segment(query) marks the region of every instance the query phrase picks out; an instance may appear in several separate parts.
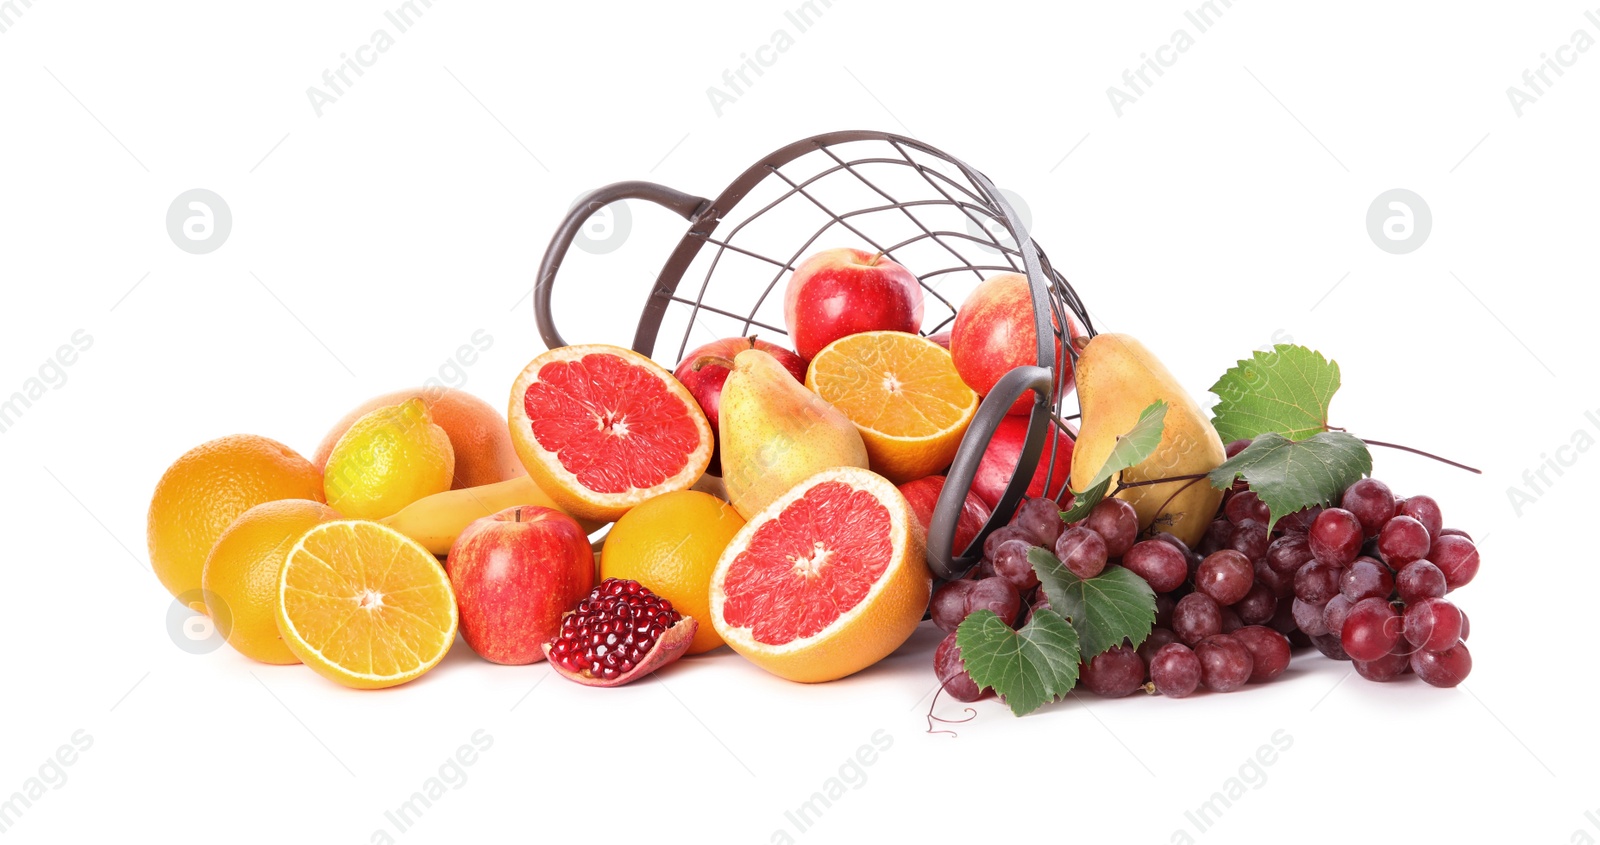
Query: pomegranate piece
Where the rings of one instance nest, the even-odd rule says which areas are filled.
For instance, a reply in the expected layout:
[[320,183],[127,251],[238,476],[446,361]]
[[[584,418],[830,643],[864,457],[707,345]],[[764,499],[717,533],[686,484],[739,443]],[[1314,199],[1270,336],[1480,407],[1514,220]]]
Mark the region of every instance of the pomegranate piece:
[[601,583],[573,610],[563,616],[560,632],[552,642],[544,645],[544,651],[552,667],[562,676],[584,685],[606,687],[619,686],[646,675],[682,656],[691,643],[697,627],[696,620],[678,613],[669,602],[635,581],[611,578]]

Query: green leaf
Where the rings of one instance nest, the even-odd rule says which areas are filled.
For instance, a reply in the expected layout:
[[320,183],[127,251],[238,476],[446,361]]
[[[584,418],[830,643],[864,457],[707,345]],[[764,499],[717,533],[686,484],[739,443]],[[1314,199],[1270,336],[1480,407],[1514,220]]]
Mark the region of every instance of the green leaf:
[[1135,648],[1144,642],[1155,622],[1155,594],[1147,582],[1131,571],[1119,566],[1108,566],[1101,574],[1089,579],[1078,578],[1049,551],[1037,547],[1030,550],[1029,559],[1053,610],[1066,617],[1078,632],[1085,661],[1128,639]]
[[1062,512],[1062,518],[1065,523],[1069,524],[1077,522],[1087,517],[1090,511],[1103,499],[1109,488],[1111,481],[1109,476],[1083,493],[1075,495],[1074,504],[1069,510]]
[[1141,411],[1135,424],[1126,434],[1120,435],[1100,470],[1086,485],[1086,489],[1091,490],[1123,470],[1140,464],[1154,452],[1161,440],[1167,406],[1166,401],[1158,400]]
[[1255,437],[1268,432],[1278,433],[1291,440],[1301,440],[1328,429],[1328,404],[1340,385],[1340,371],[1337,363],[1326,359],[1320,353],[1302,346],[1279,344],[1270,352],[1257,351],[1224,374],[1209,390],[1221,399],[1213,411],[1213,425],[1224,442]]
[[1019,630],[1014,630],[991,610],[979,610],[969,615],[958,627],[957,639],[965,669],[980,688],[992,688],[1019,717],[1065,695],[1077,684],[1079,669],[1079,644],[1077,632],[1060,615],[1042,608]]
[[1219,489],[1226,489],[1241,475],[1271,511],[1268,532],[1279,517],[1311,506],[1332,504],[1342,490],[1372,471],[1372,458],[1365,443],[1355,436],[1341,432],[1324,432],[1297,442],[1275,433],[1268,432],[1256,436],[1252,444],[1209,474],[1210,484]]

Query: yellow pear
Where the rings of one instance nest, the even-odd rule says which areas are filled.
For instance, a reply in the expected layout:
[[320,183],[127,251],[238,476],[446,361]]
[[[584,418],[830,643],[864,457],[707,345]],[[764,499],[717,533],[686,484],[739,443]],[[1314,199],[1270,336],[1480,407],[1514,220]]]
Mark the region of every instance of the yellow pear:
[[[1224,446],[1205,413],[1159,360],[1140,341],[1123,334],[1101,334],[1090,341],[1077,362],[1076,377],[1083,424],[1074,448],[1071,476],[1073,489],[1080,492],[1101,468],[1119,438],[1134,426],[1141,411],[1159,399],[1167,403],[1161,442],[1147,460],[1120,473],[1120,482],[1128,483],[1210,472],[1225,460]],[[1224,495],[1203,478],[1129,487],[1116,495],[1133,505],[1139,517],[1141,537],[1167,531],[1193,546],[1199,544]]]
[[724,484],[728,500],[745,519],[751,519],[796,484],[822,470],[841,466],[868,467],[866,446],[855,425],[844,414],[804,386],[768,353],[750,348],[736,355],[721,393],[718,426]]

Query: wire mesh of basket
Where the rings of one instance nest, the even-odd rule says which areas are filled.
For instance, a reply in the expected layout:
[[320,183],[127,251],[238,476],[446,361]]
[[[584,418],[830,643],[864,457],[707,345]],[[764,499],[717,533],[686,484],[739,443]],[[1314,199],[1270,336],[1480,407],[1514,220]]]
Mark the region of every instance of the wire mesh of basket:
[[[1068,368],[1076,366],[1077,348],[1062,330],[1070,325],[1092,337],[1096,330],[1078,294],[1032,238],[1014,208],[987,177],[956,158],[916,139],[875,131],[842,131],[810,137],[774,151],[746,170],[713,200],[647,182],[618,182],[593,191],[576,202],[555,233],[543,259],[533,297],[539,332],[549,348],[568,345],[555,326],[550,294],[566,253],[583,224],[601,207],[626,199],[659,203],[687,220],[690,226],[664,264],[643,305],[632,347],[671,368],[691,349],[715,339],[756,334],[771,339],[785,337],[782,287],[795,267],[814,251],[850,246],[884,254],[916,274],[925,292],[924,335],[948,331],[965,296],[982,280],[1003,271],[1024,274],[1029,280],[1038,345],[1037,364],[1014,368],[986,396],[962,441],[928,528],[928,561],[936,577],[958,579],[980,561],[983,538],[1006,523],[1027,490],[1041,456],[1053,467],[1057,438],[1048,436],[1053,426],[1072,437],[1078,411]],[[956,521],[986,446],[1014,401],[1030,389],[1034,394],[1027,436],[1013,476],[983,530],[965,551],[952,549]],[[1045,495],[1063,500],[1069,480],[1052,471],[1044,480]]]

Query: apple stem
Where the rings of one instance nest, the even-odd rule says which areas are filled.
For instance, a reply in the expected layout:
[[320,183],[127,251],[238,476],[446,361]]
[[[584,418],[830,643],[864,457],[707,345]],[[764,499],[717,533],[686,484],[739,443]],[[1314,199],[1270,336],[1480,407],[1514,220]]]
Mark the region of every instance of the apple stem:
[[1404,451],[1427,457],[1445,464],[1477,474],[1482,474],[1481,470],[1422,450],[1402,445],[1369,439],[1361,438],[1368,445],[1385,447]]
[[730,370],[734,369],[734,362],[726,357],[714,355],[705,355],[697,358],[690,367],[696,373],[706,366],[721,366]]
[[873,255],[873,257],[867,262],[867,266],[877,266],[880,261],[884,256],[884,252],[880,251]]

